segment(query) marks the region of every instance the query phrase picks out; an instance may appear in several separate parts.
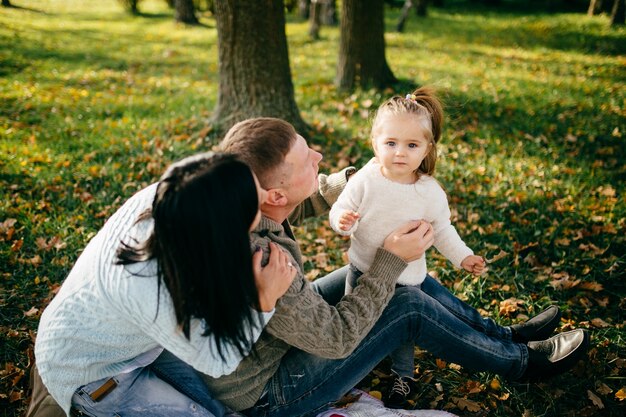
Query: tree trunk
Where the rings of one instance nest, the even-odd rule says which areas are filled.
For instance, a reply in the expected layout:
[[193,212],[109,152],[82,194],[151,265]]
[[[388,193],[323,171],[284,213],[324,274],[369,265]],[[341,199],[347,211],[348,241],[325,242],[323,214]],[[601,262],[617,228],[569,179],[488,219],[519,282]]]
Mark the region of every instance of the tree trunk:
[[299,16],[303,19],[308,19],[309,17],[311,0],[299,0],[298,3],[298,12]]
[[396,31],[400,33],[404,31],[405,24],[409,14],[411,8],[413,8],[413,0],[406,0],[404,4],[401,12],[400,17],[396,26]]
[[381,89],[398,82],[388,65],[385,56],[384,25],[384,8],[383,0],[343,0],[342,5],[342,12],[340,25],[341,33],[336,84],[340,90],[352,90],[357,85],[364,87],[374,86]]
[[626,0],[614,0],[613,8],[611,15],[611,26],[624,25],[626,18]]
[[174,0],[175,12],[175,21],[183,23],[193,25],[200,23],[195,13],[195,6],[192,0]]
[[590,2],[587,13],[588,16],[593,16],[597,14],[599,12],[601,5],[602,0],[590,0]]
[[322,16],[321,21],[322,19],[322,24],[329,26],[333,26],[337,24],[338,20],[337,19],[336,4],[336,0],[324,0],[323,3]]
[[11,2],[10,4],[10,0],[2,0],[2,6],[7,7],[12,7]]
[[322,6],[322,2],[318,0],[311,0],[309,11],[309,35],[313,40],[317,40],[321,37],[319,35],[321,23]]
[[212,119],[219,130],[226,130],[237,122],[248,118],[265,116],[281,118],[291,123],[303,135],[308,134],[308,127],[301,117],[294,96],[294,90],[290,70],[285,28],[284,4],[282,0],[263,1],[253,0],[215,0],[215,12],[218,35],[219,65],[219,85],[218,102]]

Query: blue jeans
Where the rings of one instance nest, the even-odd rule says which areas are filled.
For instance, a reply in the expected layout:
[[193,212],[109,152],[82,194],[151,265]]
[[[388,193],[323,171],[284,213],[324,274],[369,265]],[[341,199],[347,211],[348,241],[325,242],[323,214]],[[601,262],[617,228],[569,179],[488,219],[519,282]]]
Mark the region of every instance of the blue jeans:
[[72,407],[89,416],[117,416],[126,417],[143,416],[171,417],[180,416],[219,417],[240,414],[232,414],[219,402],[211,397],[205,384],[196,371],[189,365],[183,362],[165,350],[152,364],[114,377],[117,386],[99,401],[93,401],[90,395],[104,383],[108,378],[93,382],[77,389],[72,399]]
[[[334,360],[321,358],[293,348],[284,356],[278,369],[266,386],[266,393],[248,413],[253,417],[314,416],[331,405],[360,381],[385,357],[402,345],[410,342],[416,344],[442,359],[459,364],[469,369],[494,372],[511,379],[520,378],[527,366],[528,360],[527,346],[510,341],[510,330],[482,317],[477,311],[458,299],[433,279],[428,277],[421,287],[400,287],[373,328],[354,351],[345,359]],[[313,287],[320,288],[340,288],[329,279]],[[336,274],[332,280],[340,279],[341,274]],[[328,291],[327,296],[337,296]]]

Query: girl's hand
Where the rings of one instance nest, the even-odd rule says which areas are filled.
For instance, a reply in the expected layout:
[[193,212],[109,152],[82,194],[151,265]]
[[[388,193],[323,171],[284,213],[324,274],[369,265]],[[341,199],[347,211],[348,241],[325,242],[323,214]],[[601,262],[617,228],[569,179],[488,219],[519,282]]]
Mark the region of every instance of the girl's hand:
[[481,275],[485,271],[486,267],[486,263],[483,257],[475,255],[470,255],[465,258],[461,263],[461,265],[465,270],[474,274],[475,275]]
[[351,229],[360,217],[360,216],[357,212],[349,210],[345,210],[341,215],[338,221],[339,227],[342,231],[347,231]]
[[422,257],[427,249],[431,247],[434,242],[434,232],[431,224],[425,221],[419,220],[408,222],[408,223],[396,229],[385,238],[383,246],[386,250],[403,259],[407,263]]
[[297,273],[297,267],[291,263],[289,255],[278,246],[271,241],[269,244],[270,251],[268,263],[263,268],[261,264],[263,253],[260,249],[253,254],[253,270],[259,298],[259,305],[262,312],[268,312],[274,309],[277,300],[287,291]]

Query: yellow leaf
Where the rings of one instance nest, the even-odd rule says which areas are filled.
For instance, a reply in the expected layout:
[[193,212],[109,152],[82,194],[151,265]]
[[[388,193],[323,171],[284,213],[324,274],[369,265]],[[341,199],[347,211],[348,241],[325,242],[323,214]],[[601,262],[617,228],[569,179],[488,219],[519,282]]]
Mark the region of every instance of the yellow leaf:
[[380,391],[374,390],[369,392],[369,395],[379,400],[382,400],[382,393]]
[[493,390],[497,391],[501,389],[501,385],[498,379],[494,378],[490,383],[490,388]]
[[622,387],[619,391],[616,392],[615,397],[620,401],[624,401],[622,400],[626,399],[626,387]]

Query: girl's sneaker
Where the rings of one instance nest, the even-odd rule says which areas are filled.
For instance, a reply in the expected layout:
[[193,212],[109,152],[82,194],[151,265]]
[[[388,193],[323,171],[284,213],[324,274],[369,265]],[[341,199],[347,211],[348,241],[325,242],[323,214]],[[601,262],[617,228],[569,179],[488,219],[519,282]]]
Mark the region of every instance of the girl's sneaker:
[[408,404],[409,406],[408,400],[411,394],[415,392],[415,379],[408,377],[401,377],[395,374],[392,388],[389,392],[387,397],[384,402],[387,408],[398,409],[404,409]]

